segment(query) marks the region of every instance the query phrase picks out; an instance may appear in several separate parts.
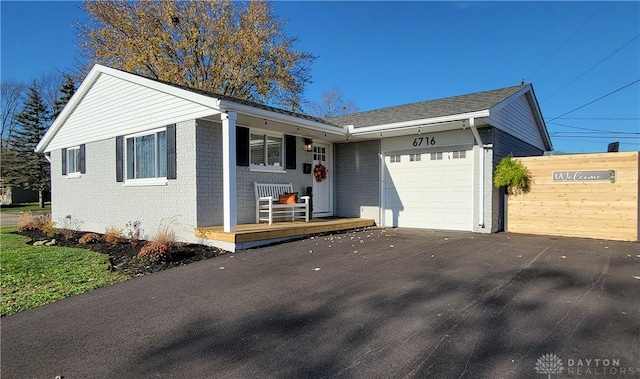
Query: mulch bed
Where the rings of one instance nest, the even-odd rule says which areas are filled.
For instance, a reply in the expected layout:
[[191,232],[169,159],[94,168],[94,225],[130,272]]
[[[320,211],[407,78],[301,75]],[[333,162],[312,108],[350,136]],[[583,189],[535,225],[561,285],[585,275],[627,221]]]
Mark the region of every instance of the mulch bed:
[[[76,248],[81,248],[108,255],[111,266],[111,270],[135,277],[194,262],[215,257],[224,254],[225,250],[203,245],[179,243],[173,247],[168,259],[157,261],[141,260],[136,257],[146,241],[139,241],[136,245],[129,242],[108,243],[103,241],[79,245],[78,240],[84,233],[76,233],[72,238],[57,235],[55,245]],[[45,234],[38,229],[19,232],[17,233],[30,238],[29,245],[37,241],[52,240]]]

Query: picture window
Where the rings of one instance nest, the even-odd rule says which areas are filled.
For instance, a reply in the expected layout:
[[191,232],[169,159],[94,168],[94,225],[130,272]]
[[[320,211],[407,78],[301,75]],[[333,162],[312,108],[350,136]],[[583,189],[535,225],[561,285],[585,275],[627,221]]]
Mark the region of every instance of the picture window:
[[167,151],[166,130],[162,130],[148,134],[129,137],[126,138],[126,176],[127,180],[154,178],[167,178]]

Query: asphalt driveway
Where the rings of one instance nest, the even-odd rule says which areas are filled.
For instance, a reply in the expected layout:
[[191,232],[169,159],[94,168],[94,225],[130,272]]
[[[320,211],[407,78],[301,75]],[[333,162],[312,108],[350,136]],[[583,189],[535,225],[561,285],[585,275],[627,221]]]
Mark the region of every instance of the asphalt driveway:
[[403,378],[407,377],[482,378],[640,377],[640,245],[636,243],[506,234],[489,235],[392,229],[340,234],[240,252],[138,278],[1,319],[1,378],[128,378],[176,377],[185,378]]

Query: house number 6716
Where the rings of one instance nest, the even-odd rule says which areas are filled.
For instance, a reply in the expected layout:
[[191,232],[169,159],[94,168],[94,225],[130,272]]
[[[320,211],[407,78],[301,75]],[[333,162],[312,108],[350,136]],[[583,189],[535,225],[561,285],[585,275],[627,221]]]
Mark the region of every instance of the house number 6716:
[[434,137],[428,138],[430,137],[419,137],[414,139],[413,144],[414,147],[420,146],[424,143],[426,145],[435,145],[436,142]]

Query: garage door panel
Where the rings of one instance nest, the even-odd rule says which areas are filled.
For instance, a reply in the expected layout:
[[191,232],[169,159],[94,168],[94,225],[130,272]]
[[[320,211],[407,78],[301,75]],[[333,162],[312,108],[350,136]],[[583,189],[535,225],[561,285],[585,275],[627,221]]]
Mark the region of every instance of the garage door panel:
[[471,152],[467,150],[465,159],[451,159],[460,154],[442,153],[442,160],[430,160],[430,154],[422,153],[422,161],[410,161],[408,155],[395,155],[393,164],[387,156],[386,162],[385,207],[385,224],[391,226],[439,229],[462,230],[472,230],[472,193],[473,189],[472,168]]
[[426,204],[422,207],[426,210],[435,207],[446,207],[446,203],[448,202],[448,194],[441,190],[436,191],[429,191],[426,200]]
[[432,167],[428,167],[423,170],[426,172],[426,181],[430,183],[430,187],[440,184],[446,183],[448,174],[446,169],[440,167],[436,168]]

